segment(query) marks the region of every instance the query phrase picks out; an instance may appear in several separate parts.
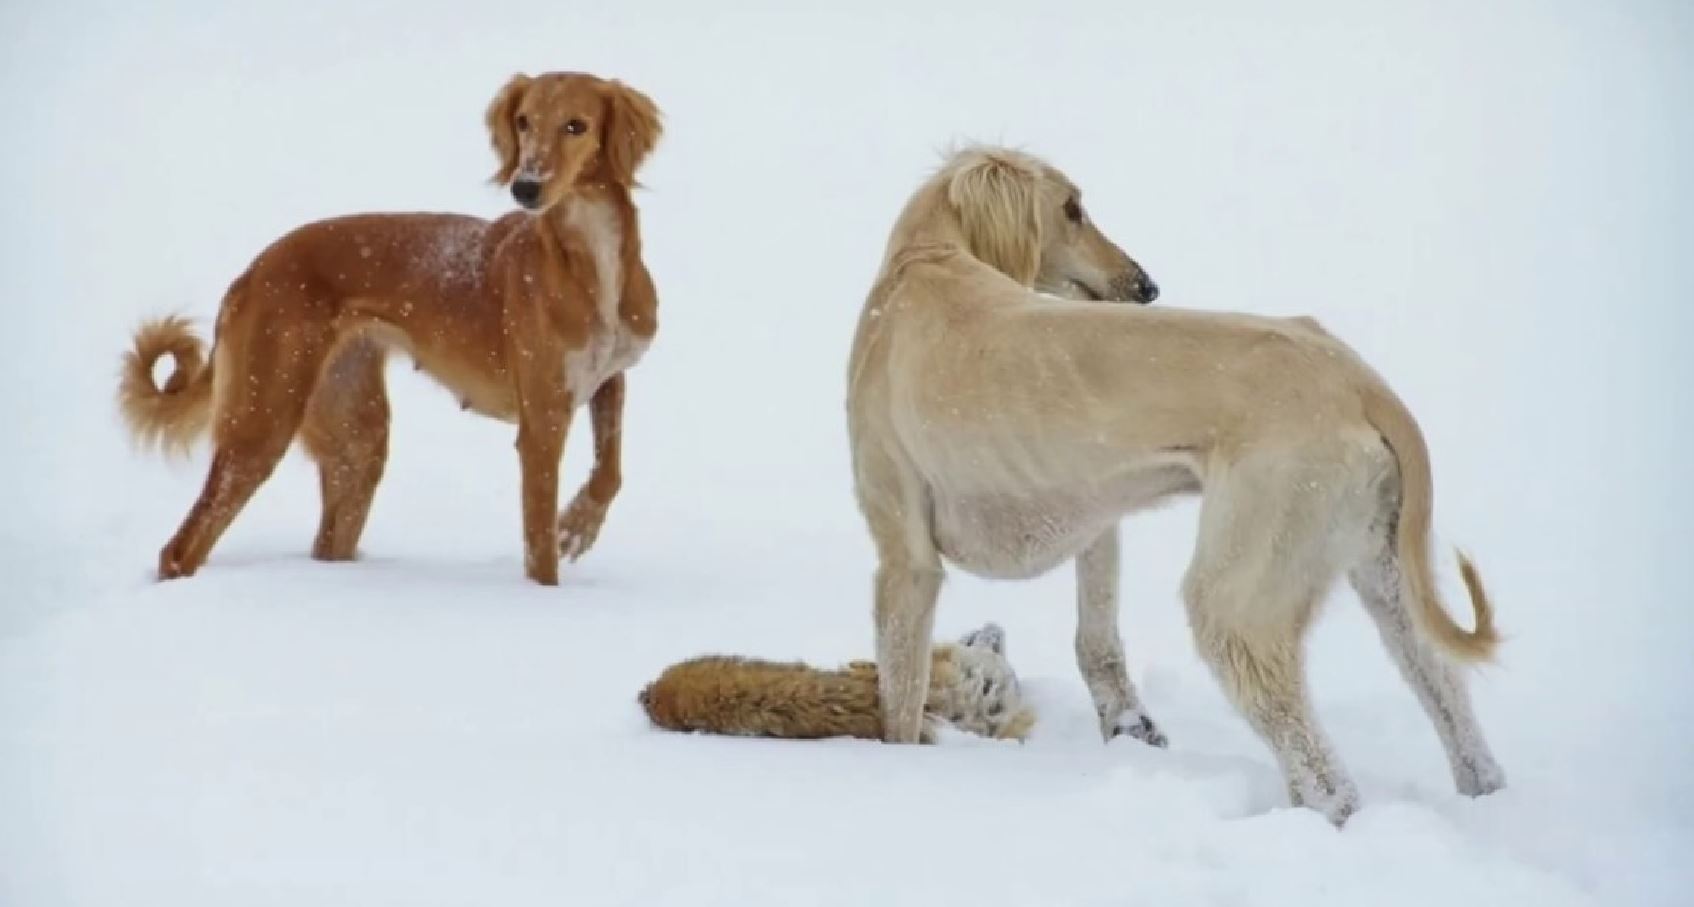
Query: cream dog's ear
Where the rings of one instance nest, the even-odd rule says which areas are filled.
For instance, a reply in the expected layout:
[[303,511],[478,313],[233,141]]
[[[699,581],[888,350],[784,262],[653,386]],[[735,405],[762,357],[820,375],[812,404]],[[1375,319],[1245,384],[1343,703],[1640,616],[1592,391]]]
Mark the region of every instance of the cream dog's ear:
[[1031,286],[1040,269],[1042,234],[1038,205],[1041,174],[1024,161],[982,151],[956,171],[948,185],[947,198],[956,211],[968,249],[976,257],[1025,286]]

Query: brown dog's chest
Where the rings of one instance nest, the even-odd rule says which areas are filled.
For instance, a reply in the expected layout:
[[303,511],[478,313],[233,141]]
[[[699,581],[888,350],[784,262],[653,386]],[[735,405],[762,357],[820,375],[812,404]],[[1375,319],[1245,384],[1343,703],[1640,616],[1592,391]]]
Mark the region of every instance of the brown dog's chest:
[[563,364],[565,383],[575,403],[579,405],[587,400],[604,381],[637,363],[650,344],[651,338],[638,336],[621,321],[610,327],[598,326],[590,333],[586,347],[565,352]]
[[577,404],[587,399],[608,378],[634,365],[646,350],[651,338],[636,335],[622,316],[621,305],[628,281],[622,253],[626,228],[616,208],[604,199],[574,198],[563,204],[562,224],[575,274],[576,290],[589,312],[586,345],[566,352],[563,365],[566,385]]

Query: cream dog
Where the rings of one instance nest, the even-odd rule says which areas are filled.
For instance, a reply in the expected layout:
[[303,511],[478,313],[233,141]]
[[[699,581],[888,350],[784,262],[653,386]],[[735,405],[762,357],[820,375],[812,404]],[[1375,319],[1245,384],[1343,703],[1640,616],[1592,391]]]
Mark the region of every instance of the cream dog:
[[1149,301],[1158,292],[1141,268],[1094,228],[1070,179],[1040,160],[1006,149],[972,148],[955,155],[913,195],[893,229],[882,267],[865,305],[851,354],[847,405],[856,494],[876,547],[875,622],[886,740],[912,743],[922,729],[929,641],[944,559],[979,576],[1031,577],[1075,558],[1078,589],[1077,656],[1107,738],[1124,732],[1159,746],[1164,742],[1128,678],[1117,626],[1118,521],[1177,495],[1202,494],[1199,540],[1182,588],[1198,647],[1237,707],[1274,751],[1294,803],[1314,807],[1339,824],[1358,807],[1358,794],[1313,720],[1304,680],[1302,641],[1316,606],[1339,576],[1348,574],[1397,665],[1437,727],[1460,792],[1477,796],[1503,787],[1504,777],[1485,744],[1459,674],[1430,644],[1461,660],[1485,659],[1497,642],[1488,601],[1473,565],[1459,558],[1477,623],[1466,633],[1442,610],[1430,564],[1431,472],[1425,441],[1409,412],[1371,368],[1313,321],[1108,305],[1082,300]]

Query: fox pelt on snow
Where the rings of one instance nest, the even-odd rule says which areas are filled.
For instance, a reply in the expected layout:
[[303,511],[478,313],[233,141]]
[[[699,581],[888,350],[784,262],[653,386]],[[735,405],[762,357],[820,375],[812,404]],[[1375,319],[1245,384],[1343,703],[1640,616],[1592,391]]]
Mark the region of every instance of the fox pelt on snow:
[[[819,669],[803,663],[714,655],[694,658],[671,666],[641,692],[637,700],[655,725],[670,730],[744,736],[813,739],[845,736],[879,740],[884,737],[875,663],[858,660],[836,670]],[[1035,711],[1023,701],[1017,678],[1006,658],[1004,631],[992,622],[952,643],[941,643],[933,647],[922,742],[932,743],[938,721],[987,738],[1023,740],[1035,723]]]

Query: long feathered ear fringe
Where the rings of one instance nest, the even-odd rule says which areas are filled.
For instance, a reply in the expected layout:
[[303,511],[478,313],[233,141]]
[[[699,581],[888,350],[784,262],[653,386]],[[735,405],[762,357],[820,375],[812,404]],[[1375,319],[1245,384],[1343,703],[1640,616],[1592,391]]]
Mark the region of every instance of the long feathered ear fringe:
[[608,90],[608,114],[604,129],[603,150],[610,175],[620,185],[632,188],[638,186],[634,174],[645,158],[655,147],[662,133],[660,113],[653,101],[644,94],[617,81],[612,81]]
[[947,187],[947,200],[956,210],[968,249],[973,255],[1025,286],[1032,285],[1040,267],[1041,227],[1037,206],[1040,175],[1029,163],[1014,157],[981,150],[965,152],[971,158],[957,168]]
[[531,82],[528,76],[519,74],[512,77],[494,98],[487,109],[485,119],[490,135],[491,144],[499,160],[499,166],[491,181],[502,185],[510,181],[517,167],[519,147],[514,122],[517,107]]

